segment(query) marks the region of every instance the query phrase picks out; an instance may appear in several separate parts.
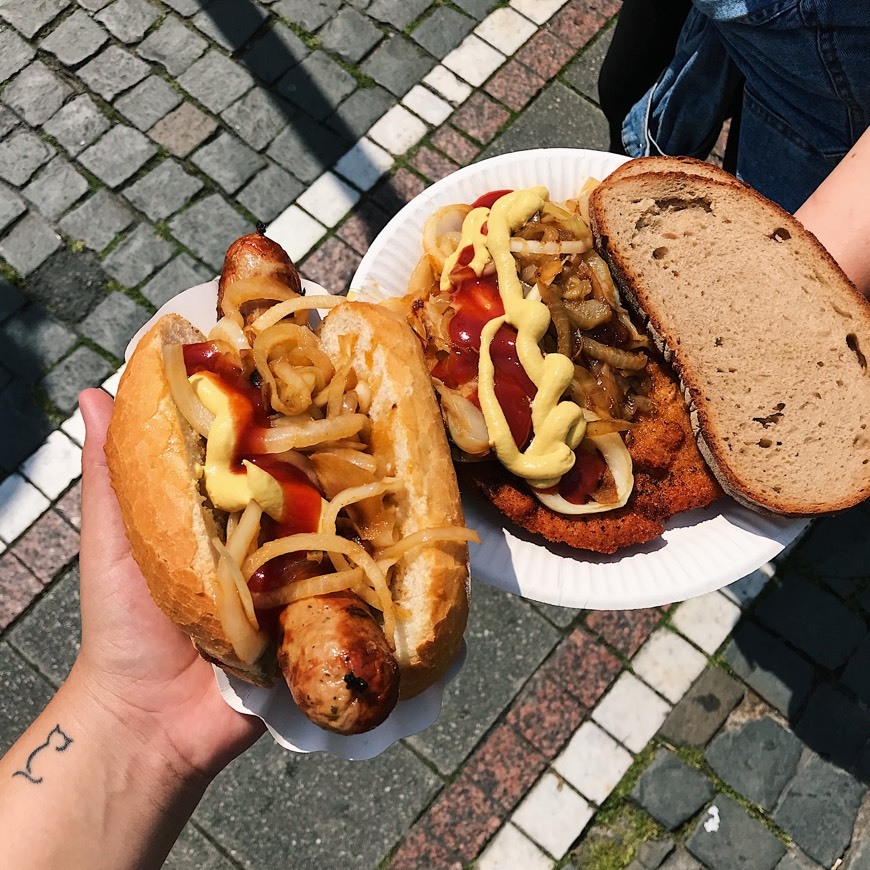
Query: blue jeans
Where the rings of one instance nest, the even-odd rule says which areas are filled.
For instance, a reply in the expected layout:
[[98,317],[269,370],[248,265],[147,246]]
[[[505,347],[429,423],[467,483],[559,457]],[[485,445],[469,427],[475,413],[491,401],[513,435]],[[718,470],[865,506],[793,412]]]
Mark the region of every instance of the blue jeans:
[[742,111],[737,156],[737,175],[791,212],[798,208],[870,125],[870,1],[855,0],[694,0],[672,61],[656,83],[630,111],[623,125],[623,142],[629,155],[667,154],[706,157],[742,92]]

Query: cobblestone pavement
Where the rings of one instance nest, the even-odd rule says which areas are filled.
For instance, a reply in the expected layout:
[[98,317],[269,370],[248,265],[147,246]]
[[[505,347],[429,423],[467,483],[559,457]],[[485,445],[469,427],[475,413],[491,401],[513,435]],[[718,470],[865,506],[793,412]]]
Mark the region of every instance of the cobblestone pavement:
[[[370,240],[398,208],[432,182],[482,156],[541,146],[607,147],[606,124],[596,104],[596,77],[620,3],[615,0],[262,0],[0,0],[0,556],[0,751],[7,748],[64,678],[78,649],[78,544],[82,423],[75,406],[80,389],[101,384],[112,393],[126,342],[163,300],[217,272],[228,243],[262,219],[313,281],[345,288]],[[490,868],[753,868],[870,867],[870,541],[867,506],[818,522],[790,554],[725,590],[672,607],[625,612],[582,612],[531,603],[476,584],[468,639],[470,660],[447,694],[440,721],[371,761],[352,764],[329,757],[290,755],[265,738],[215,780],[168,861],[175,868],[295,867]]]

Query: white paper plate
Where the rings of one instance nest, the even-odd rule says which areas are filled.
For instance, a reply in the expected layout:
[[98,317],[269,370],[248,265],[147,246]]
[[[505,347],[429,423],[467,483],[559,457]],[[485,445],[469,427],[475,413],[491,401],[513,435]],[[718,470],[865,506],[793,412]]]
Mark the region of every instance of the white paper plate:
[[[473,578],[527,598],[551,604],[588,609],[625,609],[661,605],[693,597],[725,586],[752,572],[778,554],[808,523],[804,520],[771,520],[743,508],[729,499],[721,499],[709,508],[677,515],[667,524],[665,534],[655,541],[606,557],[548,543],[505,522],[502,516],[471,493],[462,493],[468,525],[480,533],[482,545],[470,547]],[[487,191],[545,185],[556,202],[575,195],[589,176],[602,179],[628,158],[607,153],[578,149],[544,149],[506,154],[465,167],[428,188],[403,208],[376,237],[351,282],[351,292],[362,298],[379,299],[404,295],[410,274],[422,254],[422,224],[435,209],[453,203],[471,202]]]
[[[461,653],[445,677],[413,699],[399,702],[387,720],[381,725],[365,734],[346,736],[329,733],[317,727],[298,711],[286,686],[281,682],[269,690],[254,686],[214,668],[217,682],[226,703],[237,711],[255,715],[263,720],[276,743],[288,750],[299,753],[322,751],[347,760],[365,760],[380,754],[396,741],[421,731],[433,724],[439,717],[445,686],[455,678],[465,661],[466,653],[464,643]],[[139,340],[157,319],[168,313],[181,314],[206,334],[216,322],[216,306],[218,283],[214,281],[188,289],[170,300],[139,330],[128,345],[125,356],[128,360]],[[312,282],[303,280],[303,287],[309,295],[326,295],[329,291]]]

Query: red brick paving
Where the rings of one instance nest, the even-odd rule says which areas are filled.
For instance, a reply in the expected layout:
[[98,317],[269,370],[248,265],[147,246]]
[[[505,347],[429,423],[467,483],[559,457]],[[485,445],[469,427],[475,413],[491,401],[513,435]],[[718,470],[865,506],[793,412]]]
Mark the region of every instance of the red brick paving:
[[81,529],[81,482],[80,480],[64,494],[55,506],[58,511],[74,528]]
[[505,723],[496,727],[465,764],[461,777],[468,780],[507,810],[512,810],[538,778],[546,766],[548,759],[534,749]]
[[390,219],[389,215],[373,203],[367,202],[357,207],[349,218],[338,229],[337,234],[355,250],[362,255],[366,252],[370,244]]
[[473,143],[455,129],[449,126],[442,126],[430,138],[430,142],[437,148],[460,165],[464,165],[471,162],[481,150],[479,146]]
[[328,290],[334,292],[346,289],[361,260],[361,256],[344,242],[334,237],[325,241],[314,254],[305,260],[302,267],[302,272],[305,277],[320,284]]
[[553,759],[564,746],[581,723],[586,713],[585,707],[564,690],[564,682],[546,666],[533,676],[508,713],[505,720],[510,725],[527,741],[549,760]]
[[596,632],[613,647],[629,658],[634,655],[655,627],[662,617],[662,612],[658,609],[645,609],[641,610],[617,611],[594,611],[587,615],[586,626]]
[[565,691],[575,698],[586,708],[592,708],[623,667],[621,662],[597,640],[579,627],[563,640],[555,652],[545,664],[539,673],[559,683]]
[[515,56],[517,60],[546,80],[552,79],[576,53],[576,49],[572,47],[546,30],[542,30],[529,40],[526,44]]
[[449,158],[428,147],[424,146],[418,150],[411,161],[411,165],[419,172],[433,182],[437,181],[453,172],[458,168],[458,164]]
[[514,111],[518,111],[527,105],[536,94],[546,85],[546,80],[518,61],[512,60],[484,86],[484,90],[490,95]]
[[52,510],[44,514],[22,537],[10,550],[23,563],[42,585],[48,584],[59,570],[72,560],[77,555],[79,548],[79,534],[56,511]]
[[407,168],[401,168],[391,177],[382,181],[372,190],[371,197],[374,202],[386,210],[391,216],[425,189],[427,185],[417,176]]
[[546,29],[564,41],[572,50],[572,54],[575,54],[598,33],[607,20],[618,12],[621,4],[618,0],[598,0],[598,2],[586,2],[586,0],[575,0],[568,4],[550,20]]
[[29,605],[33,599],[42,589],[42,585],[39,581],[10,551],[0,556],[0,630],[4,629],[14,621]]
[[428,829],[420,827],[414,829],[407,839],[403,842],[389,865],[390,870],[423,870],[423,868],[445,868],[445,870],[460,870],[463,866],[462,862],[452,856],[441,843],[433,840]]
[[451,119],[453,126],[463,131],[473,138],[484,144],[492,140],[497,133],[510,117],[510,113],[481,92],[477,92],[470,97],[461,108],[454,113]]

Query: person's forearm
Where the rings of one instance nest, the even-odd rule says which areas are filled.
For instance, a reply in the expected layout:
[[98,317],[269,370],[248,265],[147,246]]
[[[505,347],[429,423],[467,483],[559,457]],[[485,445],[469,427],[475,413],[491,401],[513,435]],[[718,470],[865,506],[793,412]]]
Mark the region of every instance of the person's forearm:
[[201,797],[207,783],[198,774],[182,768],[158,735],[142,733],[135,722],[120,722],[115,714],[97,703],[74,672],[49,705],[0,762],[0,866],[30,868],[80,867],[97,868],[136,868],[159,867]]
[[870,296],[870,130],[868,130],[827,178],[798,210],[795,215],[823,244],[862,293]]

